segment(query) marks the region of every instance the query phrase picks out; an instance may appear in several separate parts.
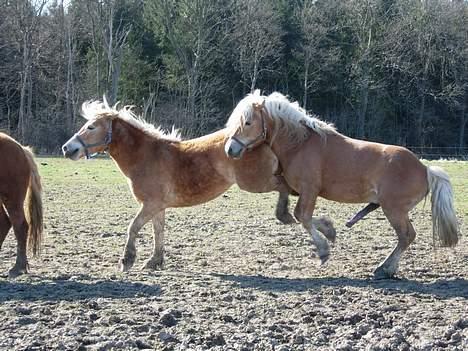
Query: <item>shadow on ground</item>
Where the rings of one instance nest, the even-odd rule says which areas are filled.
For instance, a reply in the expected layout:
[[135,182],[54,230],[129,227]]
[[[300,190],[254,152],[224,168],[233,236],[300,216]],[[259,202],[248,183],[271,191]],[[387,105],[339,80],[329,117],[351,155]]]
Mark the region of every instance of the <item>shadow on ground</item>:
[[161,292],[160,286],[140,283],[107,280],[88,282],[65,280],[57,280],[34,283],[9,281],[0,281],[0,302],[21,300],[22,301],[65,301],[80,300],[96,298],[104,298],[123,299],[135,297],[142,297],[159,296]]
[[335,278],[280,278],[261,276],[238,275],[222,274],[211,274],[222,280],[231,281],[241,288],[247,288],[265,291],[284,292],[301,292],[318,289],[325,287],[345,287],[370,288],[384,290],[391,294],[418,294],[436,296],[441,299],[445,299],[457,297],[468,299],[468,281],[464,279],[449,279],[451,280],[440,279],[436,281],[427,283],[408,280],[381,280],[350,278],[343,277]]

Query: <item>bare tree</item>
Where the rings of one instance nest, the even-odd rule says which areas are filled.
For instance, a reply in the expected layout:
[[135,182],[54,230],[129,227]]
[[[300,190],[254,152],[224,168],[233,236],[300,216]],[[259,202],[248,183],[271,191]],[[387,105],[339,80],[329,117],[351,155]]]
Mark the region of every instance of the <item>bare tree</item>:
[[263,73],[275,71],[275,65],[280,59],[282,55],[282,43],[281,38],[283,34],[279,21],[279,17],[273,6],[273,2],[264,0],[235,0],[233,8],[233,30],[232,34],[233,46],[233,52],[237,62],[237,65],[245,83],[251,91],[255,90],[258,79]]
[[13,2],[16,28],[15,29],[20,35],[17,42],[18,50],[22,55],[20,75],[21,80],[20,85],[20,100],[18,118],[18,125],[17,130],[20,141],[25,143],[26,135],[26,128],[28,121],[32,121],[33,113],[32,109],[33,85],[32,76],[33,64],[39,64],[35,59],[37,53],[37,49],[41,46],[36,43],[38,32],[38,26],[42,12],[47,1],[45,0],[30,1],[24,0]]
[[118,87],[121,70],[123,51],[129,33],[132,25],[124,20],[120,6],[124,6],[120,0],[113,0],[95,1],[87,0],[86,5],[92,28],[92,45],[95,57],[96,71],[96,89],[97,95],[101,95],[101,71],[103,68],[101,66],[102,53],[104,53],[106,64],[104,70],[107,72],[105,77],[106,93],[109,103],[115,103],[118,92]]
[[[333,32],[337,30],[337,25],[333,25],[326,19],[327,14],[322,6],[328,6],[330,2],[318,4],[316,0],[304,0],[301,6],[296,9],[295,18],[298,24],[302,37],[298,44],[298,51],[296,55],[301,63],[300,67],[302,75],[303,98],[302,101],[303,108],[308,109],[308,97],[310,92],[319,88],[323,72],[324,72],[336,63],[339,55],[333,45],[328,45],[328,37]],[[330,7],[326,10],[330,11]]]
[[[220,5],[216,0],[155,0],[148,2],[146,14],[155,34],[161,36],[163,41],[173,53],[166,56],[165,64],[170,71],[170,75],[173,79],[167,82],[174,88],[180,88],[186,92],[187,100],[187,123],[190,133],[197,133],[212,113],[210,102],[210,97],[216,92],[219,82],[209,75],[210,68],[218,58],[216,42],[222,20],[218,12]],[[182,80],[177,79],[180,75],[179,71],[183,71]]]

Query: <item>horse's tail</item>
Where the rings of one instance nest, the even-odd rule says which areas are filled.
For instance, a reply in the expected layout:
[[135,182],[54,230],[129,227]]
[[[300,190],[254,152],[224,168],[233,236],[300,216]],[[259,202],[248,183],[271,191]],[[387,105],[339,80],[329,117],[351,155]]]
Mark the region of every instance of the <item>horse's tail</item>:
[[432,194],[431,197],[432,221],[433,225],[433,234],[434,242],[439,244],[443,247],[454,247],[458,242],[459,231],[457,219],[453,203],[453,193],[448,174],[440,167],[431,166],[427,168],[427,175],[429,187]]
[[40,252],[43,233],[43,218],[42,195],[41,197],[42,189],[41,181],[37,166],[34,160],[34,156],[32,150],[28,147],[23,147],[25,154],[31,170],[30,180],[25,203],[25,214],[29,225],[28,238],[28,248],[36,257]]

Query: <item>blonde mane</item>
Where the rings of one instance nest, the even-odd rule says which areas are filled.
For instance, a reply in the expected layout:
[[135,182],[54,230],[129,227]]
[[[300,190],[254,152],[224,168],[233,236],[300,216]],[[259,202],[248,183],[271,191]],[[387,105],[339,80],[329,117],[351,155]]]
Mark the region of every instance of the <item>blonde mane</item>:
[[132,106],[125,106],[117,110],[118,103],[111,107],[107,103],[106,98],[102,101],[87,101],[82,104],[82,115],[86,120],[98,119],[107,117],[111,119],[119,119],[140,130],[150,136],[171,141],[182,141],[180,130],[174,128],[169,132],[159,126],[157,127],[147,122],[141,117],[133,113]]
[[252,118],[254,111],[253,104],[261,104],[264,102],[265,109],[273,120],[281,123],[274,123],[278,133],[283,133],[287,135],[293,143],[299,143],[306,139],[309,134],[309,129],[320,135],[323,139],[328,134],[336,134],[337,132],[334,126],[315,117],[307,113],[304,109],[299,106],[298,102],[290,102],[287,97],[277,91],[267,96],[262,96],[259,90],[255,90],[254,93],[249,94],[237,104],[226,124],[228,131],[233,133],[240,128],[243,128],[246,121]]

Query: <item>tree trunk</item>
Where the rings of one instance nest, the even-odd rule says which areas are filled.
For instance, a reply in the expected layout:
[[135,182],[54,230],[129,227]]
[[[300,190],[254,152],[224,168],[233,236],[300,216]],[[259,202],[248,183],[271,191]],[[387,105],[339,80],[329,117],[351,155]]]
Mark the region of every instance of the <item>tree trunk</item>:
[[461,111],[460,118],[459,137],[459,146],[461,152],[464,147],[465,143],[465,130],[468,120],[466,117],[466,104],[463,104],[463,107]]
[[67,32],[66,45],[68,58],[67,63],[67,77],[65,97],[66,99],[66,118],[67,118],[66,122],[70,130],[73,129],[75,121],[74,115],[73,98],[73,81],[74,71],[72,41],[71,30],[71,26],[69,23],[66,28]]
[[257,61],[255,61],[253,70],[252,75],[250,90],[251,93],[253,93],[255,89],[258,73],[258,66]]
[[29,56],[29,49],[27,44],[28,38],[26,33],[23,38],[23,57],[21,77],[20,103],[19,112],[18,126],[17,130],[19,139],[22,144],[25,140],[25,133],[26,103],[26,97],[28,85],[29,77],[29,67],[30,63]]
[[366,73],[365,73],[363,86],[361,88],[361,102],[359,110],[358,118],[357,133],[357,137],[361,139],[365,137],[365,128],[366,120],[365,122],[368,107],[369,85],[369,75],[366,68]]
[[416,137],[418,146],[424,146],[423,125],[424,114],[425,110],[425,106],[426,98],[424,92],[421,99],[421,102],[417,119],[416,124],[416,133],[417,133]]
[[303,107],[306,111],[307,110],[307,106],[308,88],[308,80],[309,68],[309,64],[308,55],[306,55],[305,63],[304,80],[304,88],[303,103]]

